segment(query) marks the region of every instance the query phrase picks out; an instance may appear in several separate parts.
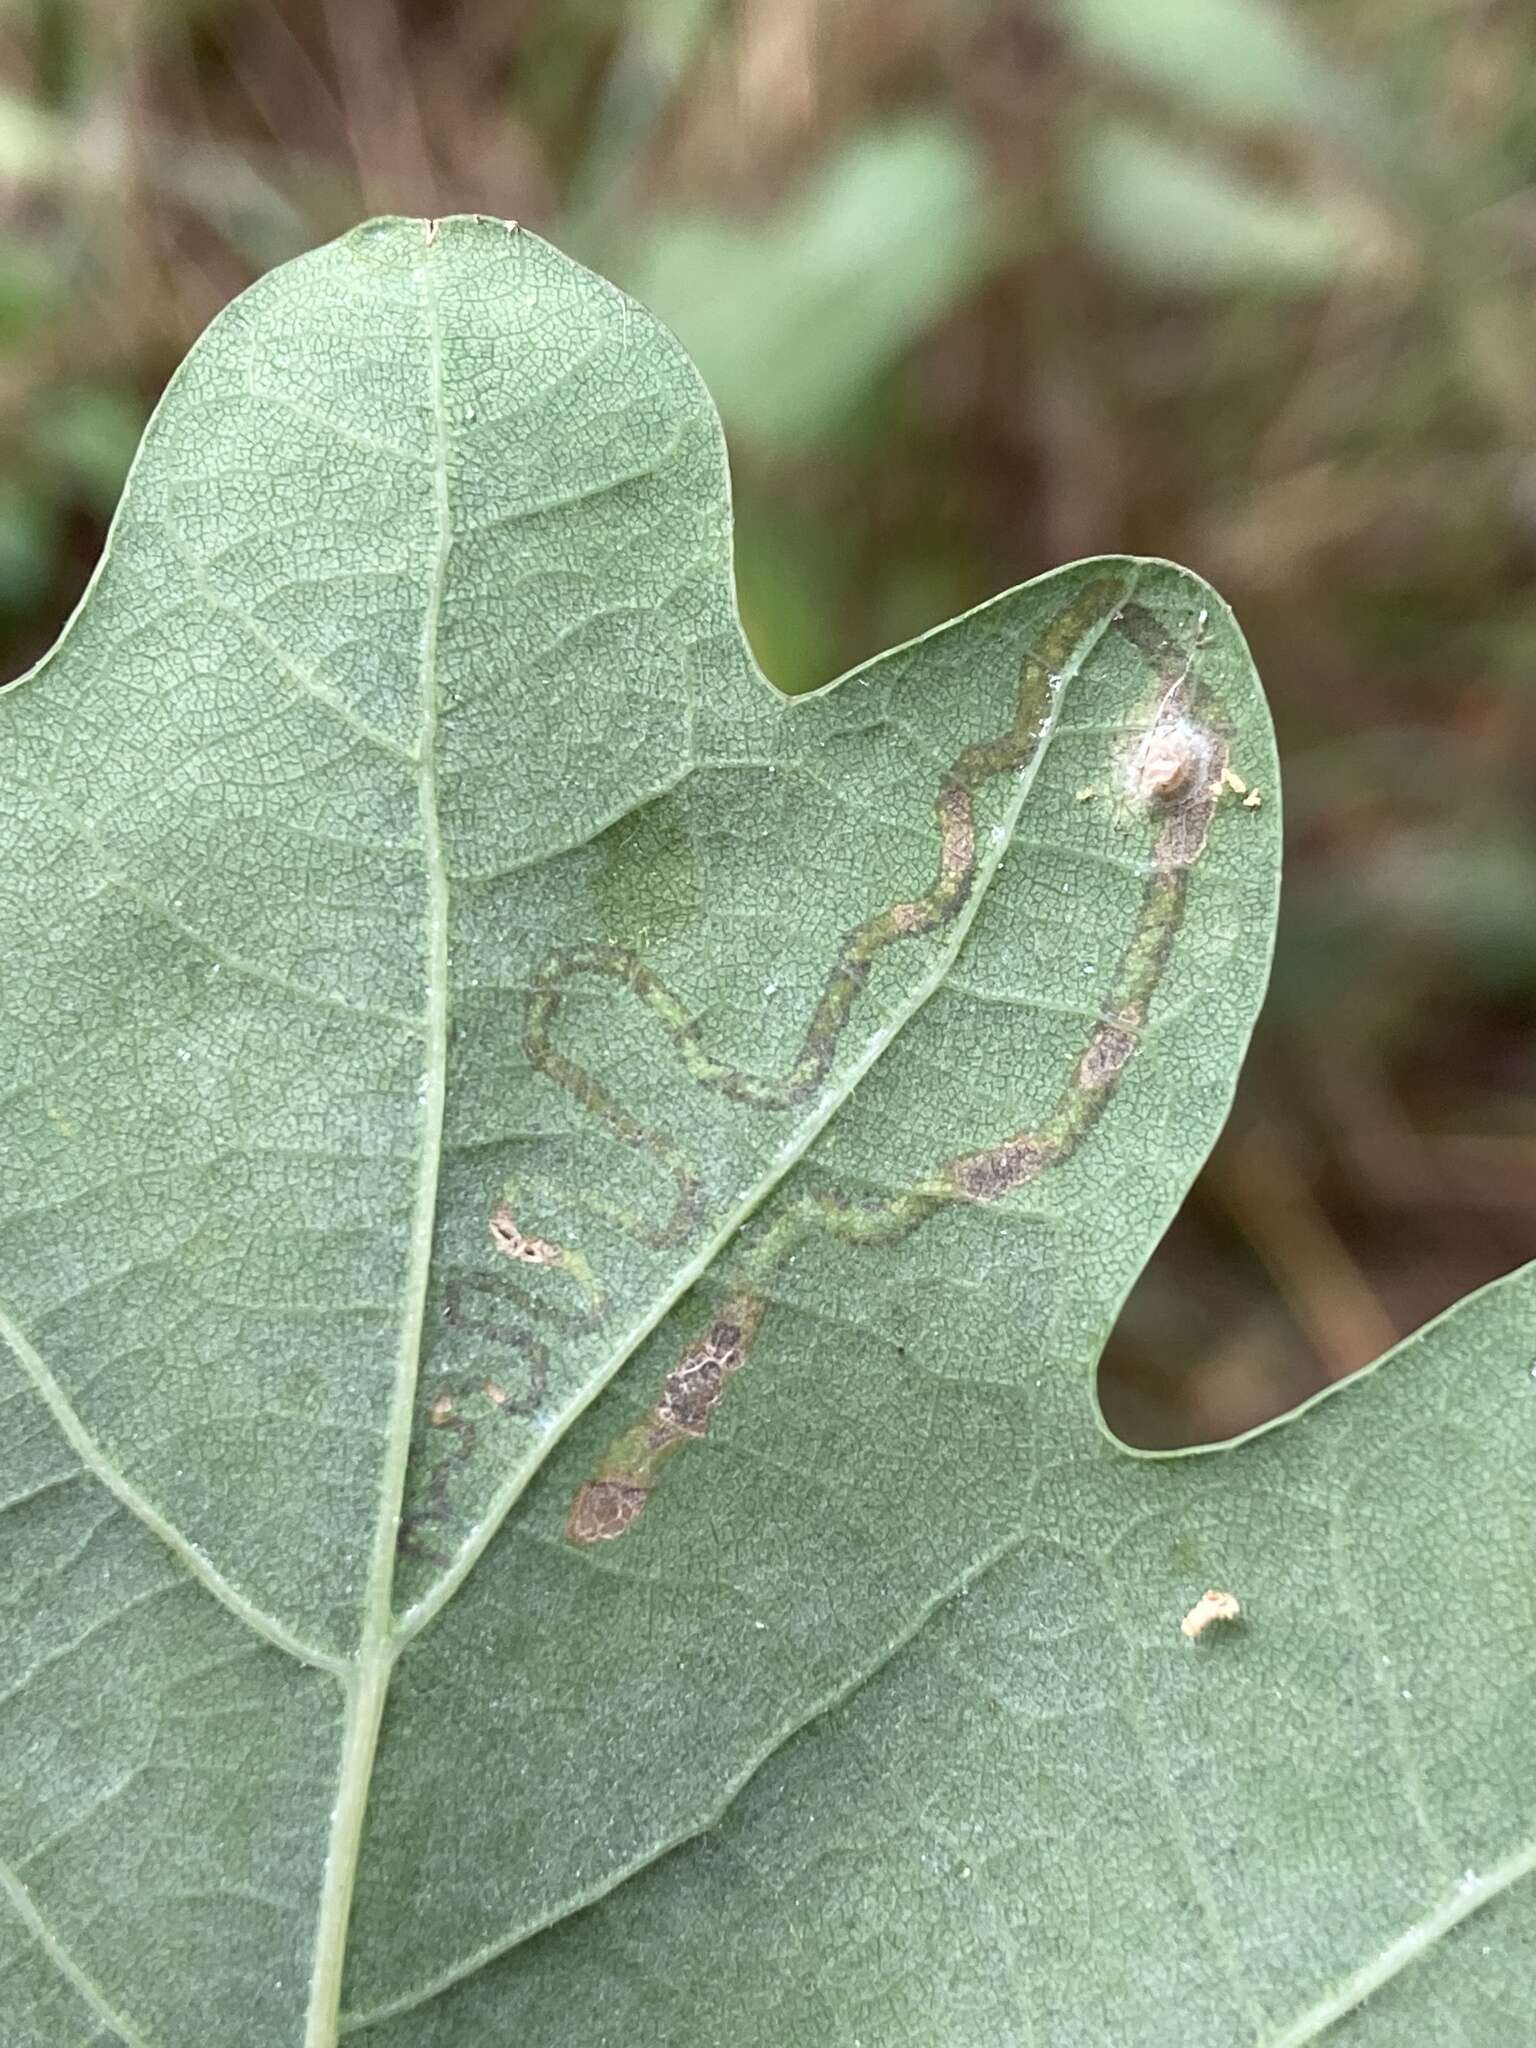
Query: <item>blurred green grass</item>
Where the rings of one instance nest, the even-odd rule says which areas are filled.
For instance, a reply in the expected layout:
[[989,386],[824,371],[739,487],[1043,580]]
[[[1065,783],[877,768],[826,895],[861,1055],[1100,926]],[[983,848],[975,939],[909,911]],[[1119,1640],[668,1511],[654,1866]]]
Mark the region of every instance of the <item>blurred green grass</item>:
[[0,640],[7,674],[46,647],[85,583],[139,428],[169,372],[206,320],[255,273],[374,211],[484,211],[522,218],[645,297],[693,349],[724,410],[736,470],[742,610],[765,666],[798,689],[1017,580],[1078,554],[1123,549],[1177,556],[1211,577],[1238,608],[1268,683],[1288,765],[1288,884],[1273,997],[1228,1135],[1130,1305],[1107,1364],[1106,1406],[1129,1435],[1159,1444],[1227,1434],[1290,1404],[1536,1245],[1536,19],[1523,9],[1437,0],[605,0],[5,0],[0,6]]

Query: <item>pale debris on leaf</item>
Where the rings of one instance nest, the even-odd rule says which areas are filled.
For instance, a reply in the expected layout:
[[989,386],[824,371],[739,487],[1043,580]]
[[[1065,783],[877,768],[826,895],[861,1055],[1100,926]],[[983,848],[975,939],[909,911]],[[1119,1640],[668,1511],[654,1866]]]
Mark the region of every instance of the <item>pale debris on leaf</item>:
[[1252,789],[1243,799],[1243,807],[1252,810],[1259,808],[1263,801],[1261,793],[1256,789]]
[[1191,1640],[1198,1639],[1211,1624],[1219,1622],[1232,1623],[1239,1619],[1242,1611],[1238,1599],[1230,1592],[1219,1589],[1207,1589],[1181,1620],[1180,1627],[1185,1637]]
[[508,1258],[531,1265],[548,1265],[558,1263],[564,1255],[562,1247],[546,1239],[524,1234],[517,1225],[505,1203],[500,1203],[489,1219],[489,1233],[497,1249]]

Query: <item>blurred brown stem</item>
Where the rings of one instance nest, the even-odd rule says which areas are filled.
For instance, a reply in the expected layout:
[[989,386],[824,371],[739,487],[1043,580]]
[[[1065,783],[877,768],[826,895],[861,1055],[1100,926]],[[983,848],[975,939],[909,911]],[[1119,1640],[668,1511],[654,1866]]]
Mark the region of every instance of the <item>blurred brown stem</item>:
[[421,122],[406,48],[394,0],[374,0],[362,7],[353,0],[323,0],[325,19],[334,58],[345,123],[365,209],[373,213],[395,211],[431,214],[437,211],[436,181]]
[[1291,1147],[1268,1119],[1256,1122],[1212,1163],[1212,1187],[1246,1236],[1296,1320],[1313,1345],[1330,1378],[1340,1378],[1379,1356],[1396,1342],[1400,1333],[1315,1197]]

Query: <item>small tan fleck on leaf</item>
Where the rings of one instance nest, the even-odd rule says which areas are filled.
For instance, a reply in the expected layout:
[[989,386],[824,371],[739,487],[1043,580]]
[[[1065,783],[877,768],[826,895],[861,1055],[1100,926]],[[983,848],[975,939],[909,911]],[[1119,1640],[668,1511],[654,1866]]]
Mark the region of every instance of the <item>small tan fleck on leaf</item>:
[[436,1397],[431,1404],[428,1415],[429,1423],[434,1427],[443,1427],[453,1416],[453,1401],[451,1395],[445,1393]]
[[586,1482],[578,1493],[567,1521],[565,1533],[568,1541],[581,1546],[615,1539],[623,1535],[643,1511],[647,1498],[647,1488],[613,1479],[600,1479]]
[[483,1383],[483,1390],[487,1397],[498,1407],[505,1407],[510,1398],[504,1388],[494,1381],[488,1380]]
[[1224,771],[1222,779],[1226,787],[1239,796],[1247,795],[1248,785],[1242,776],[1234,769],[1229,764]]
[[1094,799],[1097,794],[1096,786],[1092,785],[1086,785],[1076,791],[1075,800],[1079,803],[1085,803]]
[[1233,1623],[1240,1619],[1242,1610],[1238,1599],[1230,1592],[1218,1589],[1207,1589],[1181,1620],[1180,1629],[1187,1639],[1196,1640],[1214,1623]]
[[1138,792],[1146,798],[1170,797],[1179,793],[1190,781],[1193,765],[1192,749],[1187,737],[1175,729],[1155,736],[1147,744],[1142,753],[1138,773]]
[[1098,1028],[1078,1064],[1074,1085],[1085,1090],[1102,1089],[1115,1080],[1137,1047],[1136,1034],[1117,1024],[1105,1024]]
[[558,1262],[563,1256],[562,1247],[551,1241],[525,1234],[519,1229],[508,1208],[503,1203],[491,1214],[488,1227],[493,1243],[508,1258],[534,1265],[550,1265]]
[[1122,766],[1126,790],[1133,800],[1146,806],[1183,804],[1188,797],[1216,781],[1216,749],[1208,732],[1188,717],[1165,718],[1161,709],[1157,720]]
[[1253,789],[1243,799],[1243,807],[1252,810],[1259,808],[1263,801],[1261,793],[1257,789]]

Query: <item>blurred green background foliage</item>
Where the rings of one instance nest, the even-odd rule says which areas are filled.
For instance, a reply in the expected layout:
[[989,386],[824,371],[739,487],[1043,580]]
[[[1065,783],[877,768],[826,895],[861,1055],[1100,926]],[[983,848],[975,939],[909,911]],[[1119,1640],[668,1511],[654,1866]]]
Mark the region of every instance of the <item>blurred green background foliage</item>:
[[7,676],[46,647],[85,583],[147,409],[202,325],[256,273],[373,213],[480,211],[523,219],[648,300],[692,348],[723,409],[735,464],[742,610],[764,665],[796,690],[1042,569],[1099,550],[1164,553],[1206,573],[1237,607],[1269,687],[1287,766],[1288,881],[1273,996],[1228,1134],[1130,1304],[1106,1365],[1105,1406],[1127,1435],[1158,1444],[1228,1435],[1294,1403],[1536,1245],[1536,11],[1516,0],[541,0],[0,0],[0,637]]

